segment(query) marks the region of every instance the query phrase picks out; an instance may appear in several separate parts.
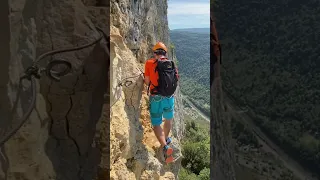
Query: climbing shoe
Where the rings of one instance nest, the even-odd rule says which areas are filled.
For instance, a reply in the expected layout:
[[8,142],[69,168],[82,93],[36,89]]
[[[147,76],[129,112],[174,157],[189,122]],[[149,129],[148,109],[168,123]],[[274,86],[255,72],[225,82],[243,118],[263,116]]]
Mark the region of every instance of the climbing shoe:
[[170,137],[167,137],[166,142],[168,146],[171,142],[172,141]]
[[166,145],[167,146],[164,146],[163,150],[165,161],[166,163],[170,163],[173,162],[173,155],[172,157],[173,150],[170,146]]

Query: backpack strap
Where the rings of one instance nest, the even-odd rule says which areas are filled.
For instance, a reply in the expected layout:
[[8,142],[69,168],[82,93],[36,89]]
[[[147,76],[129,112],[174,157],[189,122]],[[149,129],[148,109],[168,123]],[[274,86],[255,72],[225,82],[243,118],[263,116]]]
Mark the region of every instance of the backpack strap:
[[171,60],[173,69],[176,69],[175,64],[173,60]]
[[152,63],[155,64],[158,62],[158,59],[154,59],[156,60]]
[[148,87],[147,92],[148,97],[150,93],[150,86],[153,85],[154,89],[151,90],[151,94],[156,94],[158,93],[153,91],[157,88],[157,87],[152,84],[150,80]]
[[[155,64],[160,60],[157,59],[156,58],[153,64]],[[157,67],[155,67],[155,73],[157,71]]]

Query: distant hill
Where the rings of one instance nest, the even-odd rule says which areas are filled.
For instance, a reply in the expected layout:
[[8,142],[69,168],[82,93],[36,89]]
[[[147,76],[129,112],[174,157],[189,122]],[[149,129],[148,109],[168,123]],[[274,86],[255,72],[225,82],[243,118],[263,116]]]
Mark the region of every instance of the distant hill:
[[190,29],[178,29],[170,31],[170,35],[171,41],[174,44],[176,56],[178,60],[179,66],[179,72],[181,76],[181,89],[182,93],[188,96],[193,103],[207,115],[210,116],[210,84],[209,86],[210,78],[210,64],[210,39],[209,32],[209,28],[194,28]]
[[208,33],[209,35],[210,31],[210,28],[188,28],[186,29],[175,29],[170,31],[173,32],[179,32],[177,31],[181,32],[185,32],[198,33]]

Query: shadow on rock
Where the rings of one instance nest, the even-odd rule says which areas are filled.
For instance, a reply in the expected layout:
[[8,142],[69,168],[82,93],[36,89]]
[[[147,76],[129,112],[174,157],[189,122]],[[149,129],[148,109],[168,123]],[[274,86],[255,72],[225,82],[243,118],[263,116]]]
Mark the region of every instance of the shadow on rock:
[[6,155],[4,147],[1,147],[0,152],[0,179],[2,179],[6,180],[7,178],[7,173],[9,166],[8,157]]
[[[48,106],[47,110],[51,120],[50,137],[46,144],[46,152],[53,164],[56,174],[56,180],[92,180],[97,176],[98,170],[97,168],[100,162],[102,156],[100,150],[94,144],[95,135],[97,131],[96,126],[102,114],[102,109],[104,102],[104,95],[108,87],[107,80],[107,65],[109,57],[104,48],[99,44],[94,47],[89,57],[85,60],[82,72],[63,77],[59,83],[53,83],[49,85],[48,92],[45,96],[47,97]],[[48,86],[43,83],[42,86]]]

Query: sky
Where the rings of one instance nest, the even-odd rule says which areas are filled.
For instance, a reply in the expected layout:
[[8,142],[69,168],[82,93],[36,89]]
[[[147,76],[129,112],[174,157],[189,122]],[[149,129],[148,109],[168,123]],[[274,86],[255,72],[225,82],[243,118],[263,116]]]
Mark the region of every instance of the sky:
[[170,30],[176,29],[193,28],[210,28],[210,0],[168,0],[168,21]]

